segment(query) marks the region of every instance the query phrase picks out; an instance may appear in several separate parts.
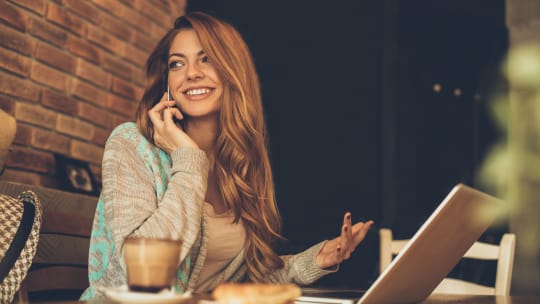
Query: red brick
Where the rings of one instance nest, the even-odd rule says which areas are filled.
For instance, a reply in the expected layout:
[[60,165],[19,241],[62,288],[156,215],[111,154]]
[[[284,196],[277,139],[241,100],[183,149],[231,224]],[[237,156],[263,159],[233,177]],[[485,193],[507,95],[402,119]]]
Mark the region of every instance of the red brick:
[[55,152],[61,154],[69,154],[71,140],[69,137],[47,130],[35,129],[33,133],[32,140],[32,146],[45,150]]
[[86,19],[93,23],[99,23],[100,13],[98,9],[89,2],[85,1],[77,0],[63,0],[62,2],[64,6],[82,18]]
[[82,81],[78,79],[72,79],[71,86],[71,93],[72,95],[90,102],[101,106],[105,106],[107,101],[106,100],[107,96],[106,93],[95,86],[86,82]]
[[91,163],[100,164],[102,160],[103,154],[103,148],[84,142],[76,140],[73,140],[71,146],[71,151],[70,155],[74,158],[87,161]]
[[30,78],[37,82],[56,89],[63,91],[67,91],[68,79],[68,75],[62,72],[55,69],[51,68],[36,61],[34,61],[31,68]]
[[59,115],[57,120],[56,129],[59,132],[68,135],[72,135],[69,137],[76,137],[85,140],[91,140],[94,135],[94,126],[87,122],[82,121],[79,119],[64,115]]
[[176,17],[181,16],[185,14],[185,10],[187,5],[187,0],[178,0],[176,1],[166,1],[166,2],[170,7],[169,11]]
[[103,12],[100,17],[100,21],[99,23],[101,28],[122,40],[127,41],[131,41],[134,33],[132,28],[124,22],[119,19],[108,14]]
[[44,108],[39,105],[28,103],[24,103],[20,102],[16,104],[15,117],[19,121],[27,122],[36,125],[42,126],[50,129],[54,128],[56,124],[57,114],[53,111]]
[[102,174],[101,165],[91,164],[90,163],[89,167],[92,174],[97,183],[101,183],[102,181]]
[[95,84],[105,89],[109,89],[111,85],[111,75],[100,67],[79,58],[76,65],[75,74],[79,77]]
[[125,116],[124,115],[120,115],[112,114],[111,116],[110,127],[113,128],[125,122],[133,121],[133,119]]
[[68,96],[47,89],[43,89],[41,95],[41,104],[48,108],[54,109],[54,110],[62,112],[73,115],[76,115],[78,112],[78,102],[74,99]]
[[132,72],[134,69],[132,65],[126,61],[118,57],[113,56],[108,54],[104,54],[103,62],[102,67],[113,74],[121,77],[127,80],[130,80],[132,76]]
[[155,4],[147,0],[136,0],[134,7],[143,15],[149,20],[151,20],[165,27],[172,27],[171,16],[167,13],[163,11],[159,8],[155,6]]
[[6,94],[19,97],[33,101],[37,101],[39,98],[39,88],[34,84],[28,81],[23,80],[19,78],[0,72],[0,92]]
[[151,38],[152,36],[153,40],[158,41],[166,34],[170,27],[171,28],[172,28],[172,23],[171,26],[167,28],[161,26],[157,24],[152,24],[151,33]]
[[133,117],[135,113],[138,104],[136,100],[130,100],[117,96],[113,94],[108,94],[108,98],[107,107],[115,112],[122,114],[129,117]]
[[134,9],[129,7],[125,7],[125,8],[122,12],[121,18],[129,24],[144,33],[148,31],[152,22],[151,19],[146,18]]
[[142,33],[136,32],[135,32],[132,44],[141,49],[149,54],[155,47],[158,41],[157,39],[153,39]]
[[98,6],[104,9],[110,13],[118,17],[122,17],[126,8],[126,7],[123,3],[119,1],[101,0],[93,0],[94,3]]
[[141,69],[137,69],[133,71],[131,79],[132,81],[141,87],[144,87],[146,84],[146,79],[145,70]]
[[[127,6],[132,7],[134,7],[134,4],[135,0],[120,0],[121,2]],[[169,0],[165,0],[167,1]]]
[[12,72],[21,76],[26,77],[29,75],[30,65],[30,60],[29,58],[3,48],[0,48],[0,68],[2,68]]
[[2,175],[0,179],[8,181],[21,183],[31,185],[40,185],[40,175],[38,174],[26,171],[22,171],[15,169],[6,169]]
[[31,55],[33,48],[33,44],[31,38],[7,26],[0,24],[0,45],[5,47],[16,51],[21,53],[25,55]]
[[113,79],[112,86],[112,92],[116,93],[123,96],[133,100],[139,100],[142,95],[142,89],[140,88],[136,85],[132,83],[126,81],[119,78],[114,77]]
[[0,95],[0,109],[1,109],[10,114],[13,115],[15,108],[16,103],[11,97],[4,95]]
[[42,16],[45,14],[46,10],[46,1],[44,0],[11,0],[11,1],[16,3],[29,9],[37,13]]
[[168,2],[170,1],[152,0],[146,0],[148,1],[153,5],[155,6],[164,12],[169,13],[171,13],[170,8]]
[[61,7],[49,1],[46,18],[50,21],[62,27],[67,30],[76,34],[80,36],[84,36],[85,30],[85,24],[81,18],[71,13],[66,11]]
[[48,42],[57,46],[62,47],[65,45],[68,35],[68,34],[57,26],[48,22],[44,21],[40,19],[32,19],[30,25],[29,31],[31,35],[42,39]]
[[60,180],[56,174],[54,174],[56,171],[56,167],[55,165],[54,171],[50,172],[46,175],[41,175],[40,178],[40,184],[41,186],[65,191],[69,191],[70,190],[65,188],[65,182],[64,180]]
[[103,127],[110,127],[111,123],[111,114],[106,109],[102,109],[84,102],[80,102],[79,105],[79,109],[78,116],[87,120],[93,123]]
[[[169,8],[169,7],[167,4],[168,1],[166,0],[144,0],[142,1],[147,1],[151,3],[151,5],[152,5],[158,8],[162,11],[166,13],[170,13]],[[140,1],[138,0],[130,0],[128,1],[135,2]]]
[[13,5],[3,1],[0,4],[0,19],[3,20],[14,27],[22,31],[27,31],[29,21],[27,15],[18,8]]
[[109,129],[105,129],[98,127],[97,126],[94,130],[94,137],[92,138],[92,142],[97,145],[103,147],[105,144],[111,132]]
[[73,73],[75,65],[75,60],[73,56],[66,52],[48,44],[41,42],[37,42],[35,48],[34,57],[39,60],[61,70],[69,73]]
[[116,54],[123,55],[125,52],[125,43],[119,39],[99,28],[95,26],[89,26],[86,38],[97,45]]
[[87,41],[74,36],[69,36],[67,40],[67,44],[66,46],[69,51],[75,55],[86,59],[95,63],[100,63],[102,55],[98,48],[93,45]]
[[33,127],[31,127],[27,125],[22,123],[18,123],[17,126],[16,137],[15,135],[14,143],[22,145],[30,145],[33,132]]
[[129,61],[142,69],[144,69],[147,60],[149,55],[149,53],[145,52],[134,46],[130,44],[126,44],[126,49],[124,57],[127,61]]
[[16,168],[27,169],[31,171],[38,172],[47,173],[53,168],[54,164],[54,159],[51,154],[33,150],[25,148],[13,148],[11,152],[8,154],[8,158],[7,165],[12,168]]

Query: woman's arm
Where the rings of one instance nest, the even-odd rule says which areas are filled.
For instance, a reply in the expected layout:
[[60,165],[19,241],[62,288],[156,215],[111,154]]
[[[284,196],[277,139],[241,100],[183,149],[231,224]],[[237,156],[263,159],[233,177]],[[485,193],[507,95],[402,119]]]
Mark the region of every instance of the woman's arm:
[[[121,246],[123,239],[129,236],[141,236],[159,238],[183,239],[183,246],[181,254],[182,259],[187,256],[199,233],[202,209],[201,208],[205,193],[208,168],[208,161],[203,151],[195,148],[180,148],[171,153],[172,168],[170,178],[167,184],[167,169],[159,164],[160,160],[157,156],[159,151],[141,136],[138,140],[117,135],[108,141],[105,151],[103,165],[103,183],[102,198],[105,203],[105,215],[108,219],[113,233],[114,243]],[[137,149],[147,150],[154,149],[154,153],[141,153]],[[162,197],[157,197],[160,190],[164,191]],[[150,168],[157,171],[152,172]]]
[[343,223],[340,236],[328,241],[322,242],[296,255],[282,257],[285,263],[284,267],[270,276],[269,281],[274,282],[291,282],[303,285],[310,284],[325,275],[337,271],[340,263],[344,260],[349,259],[351,254],[364,239],[374,221],[360,222],[352,225],[351,219],[351,215],[348,211],[344,217]]

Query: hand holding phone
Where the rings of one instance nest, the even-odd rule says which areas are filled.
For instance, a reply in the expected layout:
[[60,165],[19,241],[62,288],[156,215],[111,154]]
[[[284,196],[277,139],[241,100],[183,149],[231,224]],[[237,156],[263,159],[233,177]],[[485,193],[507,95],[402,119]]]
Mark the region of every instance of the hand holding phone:
[[198,148],[198,146],[184,131],[180,122],[184,118],[180,110],[176,106],[174,100],[168,100],[172,97],[168,88],[166,93],[163,94],[161,99],[148,113],[149,117],[153,124],[154,130],[153,139],[156,146],[170,153],[180,147],[194,147]]
[[[176,116],[178,115],[173,115],[173,120],[177,125],[180,124],[181,126],[181,120],[183,119],[183,115],[180,110],[179,110],[177,106],[173,106],[175,110],[176,109],[178,113],[179,115],[180,113],[180,117]],[[167,85],[167,100],[169,101],[173,100],[172,96],[170,92],[169,85]],[[173,107],[169,107],[167,108],[171,108]]]

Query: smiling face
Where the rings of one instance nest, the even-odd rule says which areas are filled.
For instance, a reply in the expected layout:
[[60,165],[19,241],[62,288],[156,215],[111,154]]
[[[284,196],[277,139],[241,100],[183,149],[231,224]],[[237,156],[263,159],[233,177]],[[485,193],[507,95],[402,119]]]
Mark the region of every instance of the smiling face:
[[190,118],[199,118],[213,116],[217,118],[221,105],[221,99],[223,91],[223,86],[214,66],[209,60],[202,47],[195,31],[191,29],[182,29],[175,37],[170,47],[168,59],[168,83],[170,92],[183,114]]

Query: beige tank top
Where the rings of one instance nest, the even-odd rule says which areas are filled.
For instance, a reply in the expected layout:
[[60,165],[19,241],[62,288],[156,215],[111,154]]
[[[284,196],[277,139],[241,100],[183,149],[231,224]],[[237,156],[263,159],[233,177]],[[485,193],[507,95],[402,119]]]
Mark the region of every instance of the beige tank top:
[[196,290],[199,292],[209,291],[209,282],[213,276],[222,271],[231,260],[240,252],[244,245],[245,239],[245,230],[240,221],[238,224],[233,224],[234,214],[231,210],[220,214],[216,214],[212,205],[205,202],[203,207],[207,217],[208,243],[206,259],[198,279]]

